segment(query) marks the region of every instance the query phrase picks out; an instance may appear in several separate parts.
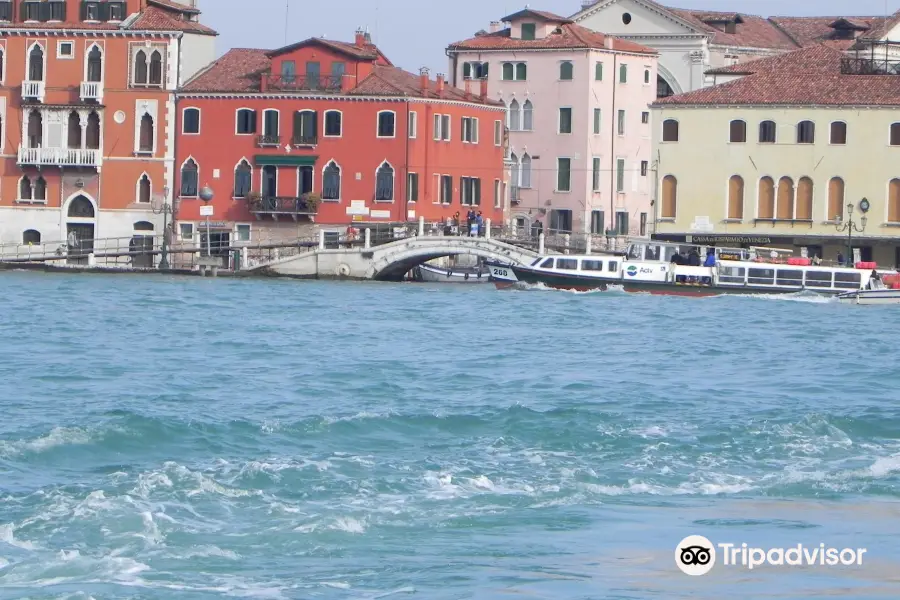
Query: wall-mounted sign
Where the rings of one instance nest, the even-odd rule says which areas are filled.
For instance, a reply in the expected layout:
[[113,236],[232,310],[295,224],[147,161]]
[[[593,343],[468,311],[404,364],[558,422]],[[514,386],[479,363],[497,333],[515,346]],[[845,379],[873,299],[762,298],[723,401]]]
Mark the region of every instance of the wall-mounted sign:
[[685,243],[703,244],[708,243],[717,244],[721,243],[744,244],[767,244],[771,243],[770,237],[730,235],[685,235]]

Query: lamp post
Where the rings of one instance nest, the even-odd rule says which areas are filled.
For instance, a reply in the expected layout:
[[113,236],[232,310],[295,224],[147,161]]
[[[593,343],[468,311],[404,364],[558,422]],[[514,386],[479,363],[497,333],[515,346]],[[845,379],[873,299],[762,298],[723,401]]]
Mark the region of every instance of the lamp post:
[[869,208],[869,204],[868,199],[864,198],[860,201],[859,206],[864,215],[859,220],[859,226],[852,217],[855,206],[849,202],[846,207],[847,213],[847,222],[843,223],[840,215],[835,215],[836,229],[839,233],[846,231],[848,235],[848,253],[847,260],[848,264],[852,264],[853,259],[852,240],[852,235],[854,231],[858,233],[863,233],[867,224],[867,218],[865,215]]
[[199,197],[204,203],[204,205],[201,209],[201,214],[205,215],[206,219],[207,245],[207,256],[211,258],[211,238],[210,217],[213,212],[213,208],[210,204],[214,196],[213,190],[207,185],[199,190]]
[[161,252],[161,257],[158,268],[161,270],[165,270],[169,269],[168,254],[168,249],[167,216],[174,213],[172,205],[168,202],[169,192],[169,187],[163,187],[163,197],[162,201],[159,205],[152,208],[154,214],[163,214],[163,236]]

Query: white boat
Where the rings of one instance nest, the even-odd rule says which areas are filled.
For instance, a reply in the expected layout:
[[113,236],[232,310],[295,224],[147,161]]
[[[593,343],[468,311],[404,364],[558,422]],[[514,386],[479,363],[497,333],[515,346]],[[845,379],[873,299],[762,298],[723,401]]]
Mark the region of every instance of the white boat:
[[868,289],[844,293],[837,296],[839,302],[846,304],[865,305],[881,305],[900,304],[900,289]]
[[415,278],[420,281],[427,282],[452,283],[477,284],[480,283],[491,283],[489,267],[458,267],[442,268],[425,264],[421,264],[415,270]]

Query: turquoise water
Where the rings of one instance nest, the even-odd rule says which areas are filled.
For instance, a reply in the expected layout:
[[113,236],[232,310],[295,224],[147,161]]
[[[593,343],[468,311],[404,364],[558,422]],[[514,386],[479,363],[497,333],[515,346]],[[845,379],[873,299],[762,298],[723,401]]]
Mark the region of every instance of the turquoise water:
[[[86,598],[195,599],[234,597],[342,599],[407,598],[446,599],[895,598],[900,590],[900,382],[895,351],[900,309],[844,306],[812,297],[684,299],[608,293],[580,294],[543,290],[498,292],[489,286],[417,285],[7,273],[2,275],[0,419],[0,598]],[[703,577],[687,577],[675,568],[674,547],[688,534],[766,547],[820,544],[868,548],[865,565],[839,568],[718,569]]]

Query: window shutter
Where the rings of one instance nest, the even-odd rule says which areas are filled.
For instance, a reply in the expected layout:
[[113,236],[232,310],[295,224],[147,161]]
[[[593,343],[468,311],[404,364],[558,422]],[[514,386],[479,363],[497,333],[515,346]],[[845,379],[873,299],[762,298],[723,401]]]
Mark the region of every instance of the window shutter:
[[250,112],[249,121],[249,129],[248,133],[257,133],[257,112],[258,111],[254,110]]
[[38,6],[40,6],[39,11],[40,17],[38,18],[42,21],[49,21],[52,16],[52,8],[50,2],[43,2]]
[[99,8],[98,13],[99,11],[98,19],[102,22],[108,21],[110,17],[110,8],[109,10],[110,5],[107,1],[99,4]]
[[87,8],[88,4],[86,2],[82,2],[80,5],[80,20],[83,21],[87,20]]

